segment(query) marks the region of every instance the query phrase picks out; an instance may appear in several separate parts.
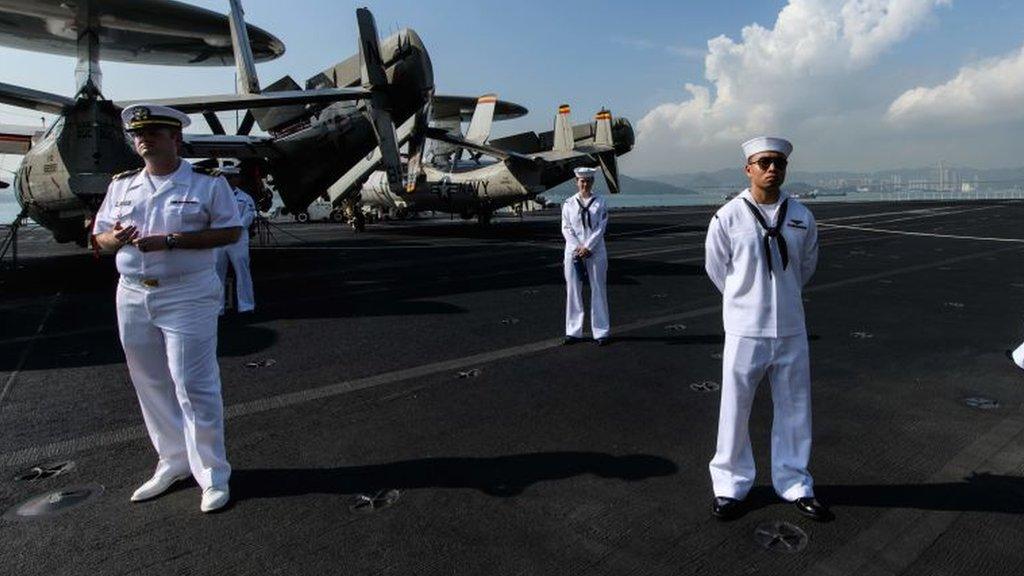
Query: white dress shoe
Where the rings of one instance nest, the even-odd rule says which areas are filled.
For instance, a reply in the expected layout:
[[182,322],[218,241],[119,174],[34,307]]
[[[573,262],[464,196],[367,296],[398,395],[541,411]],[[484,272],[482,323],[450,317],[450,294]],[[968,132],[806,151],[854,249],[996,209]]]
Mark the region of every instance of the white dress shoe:
[[217,510],[225,506],[229,500],[229,490],[227,485],[221,486],[212,486],[207,488],[203,491],[200,510],[205,513]]
[[154,476],[143,484],[131,495],[131,502],[140,502],[154,498],[164,493],[176,483],[189,478],[189,474],[176,475],[172,474],[170,475]]

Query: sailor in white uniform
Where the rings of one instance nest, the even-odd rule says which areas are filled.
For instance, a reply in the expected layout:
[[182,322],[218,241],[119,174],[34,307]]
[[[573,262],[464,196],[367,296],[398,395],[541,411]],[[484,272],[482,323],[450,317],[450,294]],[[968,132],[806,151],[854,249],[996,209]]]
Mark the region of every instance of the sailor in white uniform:
[[562,232],[565,239],[564,270],[567,287],[565,343],[572,344],[582,340],[584,317],[582,286],[585,275],[591,287],[591,332],[598,345],[603,347],[608,341],[610,331],[606,287],[606,278],[608,262],[604,239],[608,221],[607,207],[603,199],[592,193],[596,168],[582,167],[575,170],[578,193],[568,198],[562,205]]
[[1024,369],[1024,342],[1016,348],[1012,350],[1006,350],[1006,355],[1013,363],[1017,368]]
[[772,479],[775,490],[786,501],[795,502],[800,513],[818,520],[829,518],[829,510],[814,498],[813,483],[808,467],[811,445],[811,408],[809,355],[801,290],[815,272],[818,256],[817,230],[813,214],[802,204],[781,191],[792,145],[784,139],[759,137],[742,144],[750,187],[719,209],[711,221],[706,240],[706,272],[723,296],[723,319],[725,335],[722,384],[717,449],[710,466],[715,498],[712,511],[716,517],[727,519],[738,516],[756,475],[748,428],[749,417],[756,387],[765,376],[771,385],[774,414],[771,437]]
[[232,166],[224,166],[219,171],[226,178],[233,191],[242,227],[242,232],[236,242],[217,250],[217,273],[220,278],[222,285],[226,283],[229,261],[235,274],[236,294],[236,309],[238,313],[251,312],[254,308],[254,294],[250,268],[249,237],[248,230],[254,220],[256,213],[256,207],[251,195],[239,188],[240,180],[240,171],[238,167]]
[[229,500],[228,482],[231,470],[225,451],[221,386],[217,357],[217,315],[221,298],[221,285],[215,271],[215,248],[235,242],[242,230],[232,192],[224,179],[194,167],[178,156],[182,128],[189,124],[188,116],[164,106],[142,104],[126,107],[121,118],[146,166],[114,176],[94,223],[94,242],[105,250],[116,251],[116,264],[120,277],[116,299],[120,338],[149,435],[159,459],[153,476],[133,493],[131,501],[149,500],[165,492],[176,482],[192,475],[203,490],[200,509],[205,513],[223,507]]

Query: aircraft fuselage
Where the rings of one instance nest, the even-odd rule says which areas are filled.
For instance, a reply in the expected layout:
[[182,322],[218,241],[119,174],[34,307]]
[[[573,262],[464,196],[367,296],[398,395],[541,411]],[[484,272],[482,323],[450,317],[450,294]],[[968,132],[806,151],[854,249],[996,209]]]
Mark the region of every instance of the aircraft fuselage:
[[80,99],[56,120],[24,156],[15,177],[15,194],[19,203],[31,218],[52,232],[57,242],[77,242],[84,245],[87,239],[92,218],[103,199],[113,174],[142,165],[142,160],[135,154],[122,129],[119,108],[109,101]]

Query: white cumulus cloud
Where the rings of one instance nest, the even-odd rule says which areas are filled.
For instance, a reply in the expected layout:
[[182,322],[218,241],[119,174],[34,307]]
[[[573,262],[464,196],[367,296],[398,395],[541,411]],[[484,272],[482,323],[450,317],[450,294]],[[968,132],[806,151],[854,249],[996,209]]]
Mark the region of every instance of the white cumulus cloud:
[[943,84],[932,87],[918,87],[907,91],[897,98],[889,107],[887,119],[900,126],[936,125],[934,123],[977,126],[1024,119],[1024,109],[1021,105],[1024,100],[1024,47],[1001,58],[986,61],[961,68],[954,78]]
[[[738,156],[738,143],[751,136],[767,132],[802,138],[805,151],[823,126],[842,125],[844,118],[863,119],[865,107],[881,108],[881,117],[892,94],[880,101],[867,92],[865,78],[880,56],[932,21],[938,7],[950,5],[950,0],[790,0],[779,13],[772,29],[754,23],[743,28],[739,41],[723,35],[709,40],[704,61],[707,84],[685,83],[686,99],[657,105],[638,122],[638,144],[631,166],[640,171],[660,172],[714,169]],[[693,166],[679,166],[679,156],[685,156]]]

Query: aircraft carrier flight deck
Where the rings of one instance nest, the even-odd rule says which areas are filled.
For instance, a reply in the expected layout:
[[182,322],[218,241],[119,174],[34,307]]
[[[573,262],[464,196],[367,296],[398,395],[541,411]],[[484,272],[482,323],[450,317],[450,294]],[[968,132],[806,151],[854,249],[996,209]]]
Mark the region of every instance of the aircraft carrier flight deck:
[[112,257],[53,242],[44,229],[21,232],[17,269],[0,271],[0,515],[0,565],[4,574],[485,574],[500,575],[749,574],[1022,574],[1024,566],[1024,375],[1003,354],[1021,340],[1024,305],[1024,204],[1009,201],[809,204],[820,225],[820,263],[804,294],[811,354],[815,440],[810,465],[817,495],[836,513],[832,523],[812,523],[774,495],[769,480],[770,393],[762,383],[750,423],[759,475],[746,515],[729,523],[712,518],[708,462],[715,449],[722,347],[721,297],[704,273],[704,238],[713,207],[613,210],[608,231],[611,344],[562,346],[565,294],[558,214],[553,211],[495,219],[488,227],[440,218],[371,225],[363,234],[327,223],[276,224],[264,245],[252,242],[256,314],[224,316],[218,337],[233,501],[223,512],[206,516],[197,511],[198,489],[191,480],[153,502],[130,504],[129,496],[155,464],[118,339],[114,301],[116,274]]

